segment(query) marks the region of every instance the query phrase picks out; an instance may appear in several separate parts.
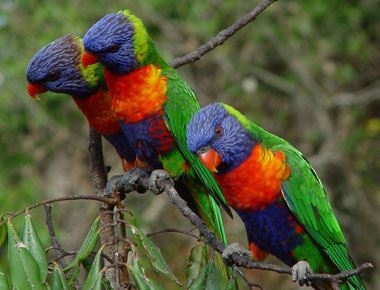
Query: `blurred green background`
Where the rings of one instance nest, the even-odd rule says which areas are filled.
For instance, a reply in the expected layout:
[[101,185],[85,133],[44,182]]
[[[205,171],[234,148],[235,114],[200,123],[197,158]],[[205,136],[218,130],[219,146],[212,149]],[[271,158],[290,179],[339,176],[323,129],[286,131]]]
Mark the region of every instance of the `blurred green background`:
[[[354,259],[359,263],[370,261],[380,267],[380,217],[379,212],[380,190],[380,8],[378,0],[348,1],[278,1],[261,14],[256,20],[197,62],[183,67],[179,71],[196,92],[202,105],[217,101],[231,104],[264,128],[284,138],[301,150],[313,165],[324,183]],[[19,210],[39,200],[74,194],[93,194],[89,174],[89,163],[87,149],[87,123],[70,97],[47,93],[37,102],[29,98],[26,90],[25,69],[32,56],[44,45],[67,33],[82,36],[90,26],[107,13],[127,8],[143,20],[162,55],[169,60],[192,51],[252,9],[259,1],[212,0],[208,1],[160,0],[130,1],[83,0],[79,1],[1,0],[0,5],[0,212]],[[133,194],[126,199],[126,207],[134,212],[141,228],[147,232],[167,227],[190,228],[189,224],[170,203],[165,195],[158,196]],[[59,239],[66,250],[77,249],[96,213],[96,205],[89,202],[71,202],[55,205],[53,212]],[[195,241],[175,234],[168,234],[153,238],[178,276],[184,277],[186,258]],[[245,271],[251,281],[261,284],[267,289],[299,289],[288,276],[259,271]],[[225,217],[228,241],[246,243],[243,227],[238,218],[231,220]],[[118,174],[122,172],[117,156],[111,147],[105,144],[106,163],[112,166],[111,174]],[[377,269],[363,275],[370,289],[380,289],[380,275]],[[41,232],[45,235],[45,245],[49,245],[43,209],[33,211]],[[4,246],[0,251],[0,271],[7,265],[6,252]],[[282,263],[273,257],[267,262]]]

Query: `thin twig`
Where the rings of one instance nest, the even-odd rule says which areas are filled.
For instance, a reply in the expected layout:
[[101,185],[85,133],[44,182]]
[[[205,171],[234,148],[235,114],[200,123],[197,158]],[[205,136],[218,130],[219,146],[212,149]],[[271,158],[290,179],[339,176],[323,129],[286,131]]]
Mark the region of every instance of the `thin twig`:
[[29,210],[45,205],[64,201],[81,200],[92,200],[105,203],[106,204],[112,205],[113,201],[110,199],[102,197],[95,196],[81,195],[75,195],[73,196],[68,196],[52,199],[40,201],[28,207],[23,209],[16,212],[6,212],[2,214],[5,215],[11,215],[8,218],[1,222],[0,221],[0,226],[1,226],[7,222],[7,221],[12,219],[17,216],[24,213],[25,211]]
[[[131,248],[130,243],[131,245],[131,241],[127,239],[127,237],[126,228],[124,224],[120,224],[120,233],[121,237],[118,236],[118,241],[124,242],[122,244],[121,256],[120,259],[122,263],[126,264],[128,259],[128,254]],[[115,196],[116,200],[116,205],[117,209],[121,209],[119,211],[115,211],[115,214],[114,219],[119,220],[123,220],[125,219],[124,214],[123,207],[122,203],[120,199],[120,195],[116,194]],[[129,278],[128,270],[126,267],[122,268],[121,267],[122,283],[128,283],[130,279]]]
[[262,290],[264,290],[266,289],[262,286],[256,283],[250,282],[246,276],[236,267],[233,268],[234,272],[237,272],[242,278],[246,283],[251,290],[252,288],[253,287],[258,288]]
[[[52,206],[48,204],[44,205],[46,217],[45,221],[47,225],[50,237],[53,245],[53,249],[55,250],[55,257],[54,261],[57,261],[61,268],[66,268],[68,264],[65,261],[64,256],[66,253],[57,241],[51,215]],[[79,281],[75,279],[74,283],[72,285],[74,289],[80,289]],[[67,277],[72,274],[73,271],[68,271],[70,272],[65,275]]]
[[277,0],[263,0],[252,10],[246,15],[241,18],[232,25],[225,29],[221,31],[212,39],[195,50],[182,57],[177,58],[170,62],[170,65],[175,68],[177,68],[186,64],[194,62],[198,60],[204,55],[218,46],[221,45],[229,38],[239,30],[255,19],[259,14]]
[[61,267],[62,269],[66,268],[68,264],[66,262],[64,259],[64,256],[63,256],[66,252],[61,246],[57,240],[52,220],[52,217],[51,212],[52,206],[48,204],[49,205],[44,205],[46,217],[46,222],[51,240],[52,242],[53,248],[55,251],[55,259]]
[[362,90],[358,92],[352,93],[343,93],[339,94],[335,97],[336,101],[332,105],[339,106],[343,106],[362,105],[366,105],[372,102],[376,101],[380,99],[380,87],[376,87],[372,89]]
[[150,237],[158,234],[167,233],[178,233],[186,235],[194,238],[200,241],[206,242],[203,238],[194,234],[190,231],[178,229],[170,228],[166,228],[168,229],[164,229],[152,232],[146,234],[147,237]]
[[[50,264],[60,259],[65,257],[74,255],[78,254],[79,251],[64,251],[61,256],[53,258],[49,263]],[[110,264],[112,264],[114,263],[113,259],[106,255],[102,252],[101,256],[110,262]],[[55,250],[55,248],[54,247],[50,247],[46,249],[47,251],[51,250]],[[95,251],[94,251],[90,253],[93,254],[94,256],[98,253]]]

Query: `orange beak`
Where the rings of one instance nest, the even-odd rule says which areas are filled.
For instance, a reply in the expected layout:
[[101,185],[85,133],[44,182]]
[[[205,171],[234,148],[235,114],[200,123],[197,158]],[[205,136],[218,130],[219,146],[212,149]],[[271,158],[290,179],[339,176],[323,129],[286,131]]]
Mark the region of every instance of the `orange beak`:
[[27,89],[30,96],[35,99],[39,100],[37,94],[40,94],[48,91],[48,90],[44,85],[38,84],[33,85],[33,84],[28,83]]
[[98,62],[99,62],[99,57],[97,55],[86,53],[88,52],[84,52],[82,58],[82,64],[84,68],[87,68],[87,66],[94,64]]
[[219,166],[222,161],[221,157],[219,153],[213,149],[211,149],[207,151],[207,152],[199,154],[199,157],[202,162],[205,166],[207,168],[212,172],[215,173],[219,172],[218,171],[216,168]]

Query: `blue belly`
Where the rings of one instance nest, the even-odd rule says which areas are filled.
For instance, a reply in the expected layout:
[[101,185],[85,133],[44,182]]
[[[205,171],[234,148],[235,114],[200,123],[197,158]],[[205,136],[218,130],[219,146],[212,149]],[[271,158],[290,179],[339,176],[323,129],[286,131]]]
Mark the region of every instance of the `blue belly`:
[[175,147],[169,134],[162,134],[167,130],[161,114],[156,114],[138,122],[132,123],[125,123],[120,120],[121,128],[124,134],[128,139],[130,144],[134,149],[135,154],[139,157],[139,159],[146,162],[153,169],[162,169],[163,166],[159,158],[160,154],[166,154],[169,152],[163,152],[163,144],[169,144],[169,148]]
[[260,249],[270,253],[280,259],[286,264],[290,266],[294,265],[297,261],[291,254],[295,248],[303,243],[302,235],[296,233],[294,219],[289,219],[289,216],[292,215],[284,201],[281,199],[263,209],[250,212],[246,212],[241,210],[236,210],[236,211],[244,223],[247,231],[248,241],[257,245]]
[[125,135],[122,131],[117,132],[119,133],[107,135],[103,135],[104,138],[117,150],[121,157],[122,157],[128,162],[134,162],[136,159],[136,151],[134,147],[132,145],[130,141]]

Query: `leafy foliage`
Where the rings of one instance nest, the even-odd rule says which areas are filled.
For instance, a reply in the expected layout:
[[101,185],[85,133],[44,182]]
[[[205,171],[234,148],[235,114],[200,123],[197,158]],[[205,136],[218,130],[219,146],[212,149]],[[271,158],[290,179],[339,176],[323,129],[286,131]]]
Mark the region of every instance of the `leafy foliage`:
[[[63,269],[57,262],[53,262],[53,268],[49,275],[51,279],[47,279],[48,271],[47,258],[38,234],[33,225],[30,213],[26,212],[23,233],[23,241],[19,236],[10,219],[6,224],[8,232],[8,255],[11,283],[10,286],[6,275],[0,272],[0,285],[5,289],[12,287],[19,289],[45,289],[49,287],[53,289],[70,289],[80,273],[80,265],[93,253],[99,233],[99,216],[95,219],[81,247],[70,265]],[[147,276],[147,270],[140,261],[142,255],[148,258],[150,270],[154,269],[155,274],[161,273],[181,287],[182,283],[177,278],[167,264],[158,247],[135,225],[126,222],[119,225],[130,228],[134,241],[138,246],[139,250],[131,243],[131,263],[123,265],[131,271],[135,283],[141,289],[165,289],[155,280]],[[189,257],[191,272],[187,283],[190,289],[200,289],[201,284],[207,289],[222,289],[220,284],[223,276],[219,269],[215,266],[214,261],[208,258],[206,245],[199,245],[193,249]],[[86,274],[83,289],[102,289],[102,283],[109,284],[103,277],[106,268],[101,268],[102,252],[105,246],[98,249],[90,269]],[[74,271],[68,271],[74,268]]]

